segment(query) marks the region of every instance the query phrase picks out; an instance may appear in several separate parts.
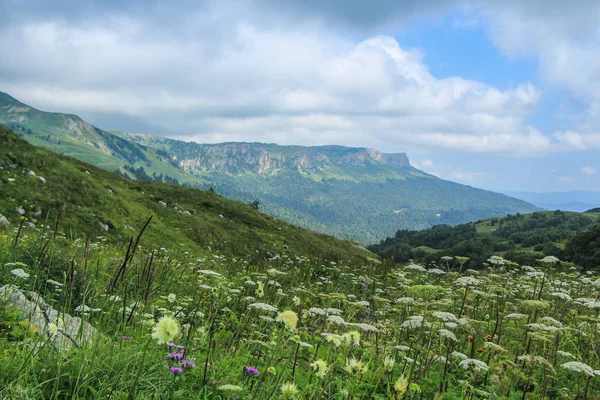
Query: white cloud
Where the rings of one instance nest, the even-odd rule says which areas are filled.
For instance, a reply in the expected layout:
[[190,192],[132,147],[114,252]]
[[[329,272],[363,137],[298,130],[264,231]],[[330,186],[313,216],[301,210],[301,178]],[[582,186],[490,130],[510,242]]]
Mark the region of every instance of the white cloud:
[[[519,153],[527,146],[527,152],[548,151],[551,147],[550,140],[526,124],[524,118],[534,110],[541,92],[527,81],[510,90],[500,90],[480,82],[456,77],[440,79],[432,75],[418,50],[401,48],[393,37],[375,36],[356,43],[317,24],[302,24],[295,26],[259,25],[253,19],[217,5],[207,10],[183,17],[182,25],[192,27],[186,36],[153,33],[154,26],[136,15],[77,24],[64,24],[54,20],[44,20],[8,27],[0,38],[0,51],[13,55],[0,66],[0,85],[10,93],[34,106],[57,111],[119,113],[137,117],[187,138],[205,142],[229,140],[253,140],[303,144],[333,143],[374,147],[396,151],[411,145],[475,152]],[[209,22],[218,16],[229,22],[220,26]]]
[[597,170],[598,169],[589,166],[585,166],[581,168],[582,173],[586,174],[587,175],[592,175],[596,174]]
[[[307,2],[305,13],[294,20],[276,13],[280,10],[265,0],[266,9],[254,9],[251,2],[236,2],[236,8],[218,1],[196,9],[188,3],[185,13],[172,20],[162,14],[170,12],[154,3],[123,14],[108,13],[65,20],[43,16],[9,25],[0,31],[0,53],[9,55],[0,65],[0,87],[31,105],[58,111],[124,114],[180,134],[180,138],[205,142],[232,141],[266,141],[287,144],[340,144],[375,147],[385,151],[402,151],[408,146],[469,152],[485,152],[526,156],[548,152],[600,148],[600,134],[577,129],[546,135],[525,122],[541,99],[541,91],[529,82],[522,82],[507,90],[457,76],[442,79],[432,74],[419,49],[403,49],[391,35],[367,36],[358,41],[343,30],[334,30],[328,22],[342,12],[344,23],[363,17],[370,8],[360,3],[333,2],[337,10],[323,10],[321,2]],[[497,45],[512,56],[533,51],[546,61],[546,37],[564,39],[566,60],[575,57],[585,79],[592,78],[593,59],[567,49],[583,37],[562,26],[544,25],[557,16],[535,13],[514,1],[504,8],[491,2],[476,2],[490,22]],[[387,5],[369,20],[372,28],[410,14],[424,14],[449,7],[442,1],[403,7]],[[544,75],[559,84],[560,56]],[[463,18],[469,25],[483,23],[479,14]],[[522,15],[533,17],[531,26],[517,18]],[[583,90],[585,85],[572,84],[572,88]],[[325,11],[325,21],[318,18]]]
[[471,183],[480,180],[486,176],[486,174],[481,172],[471,171],[456,170],[452,172],[451,177],[456,180],[460,182]]

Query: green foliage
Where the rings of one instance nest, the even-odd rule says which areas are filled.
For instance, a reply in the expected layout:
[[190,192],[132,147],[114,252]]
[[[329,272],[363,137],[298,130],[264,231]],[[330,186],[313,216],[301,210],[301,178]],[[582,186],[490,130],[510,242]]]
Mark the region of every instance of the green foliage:
[[571,261],[587,268],[598,268],[600,264],[600,230],[596,224],[598,220],[597,214],[554,211],[511,215],[504,218],[494,218],[456,226],[441,225],[420,231],[399,230],[393,238],[388,238],[368,248],[383,257],[402,262],[413,260],[424,262],[438,261],[442,256],[465,256],[470,258],[469,268],[481,268],[490,256],[498,255],[523,265],[532,265],[545,256],[555,256],[564,261]]
[[305,228],[364,243],[372,243],[392,234],[398,229],[423,229],[439,224],[454,225],[483,218],[537,210],[534,206],[510,197],[442,180],[411,167],[405,154],[375,154],[372,150],[339,146],[308,147],[253,143],[197,144],[148,135],[116,131],[109,133],[96,128],[73,115],[42,112],[32,108],[0,92],[0,121],[30,142],[134,179],[162,181],[207,189],[211,186],[221,195],[247,203],[259,200],[263,212]]
[[[146,239],[148,244],[158,247],[177,242],[176,252],[186,251],[195,254],[206,254],[210,249],[226,254],[250,256],[257,261],[269,258],[269,254],[279,251],[285,246],[287,253],[319,257],[329,260],[341,260],[355,257],[365,259],[370,253],[350,243],[288,225],[239,202],[226,199],[213,192],[188,188],[177,185],[145,181],[131,181],[81,162],[28,144],[3,127],[0,128],[0,214],[4,214],[15,227],[20,225],[18,208],[22,209],[27,223],[23,226],[49,226],[51,230],[67,233],[74,238],[101,237],[113,243],[120,243],[136,235],[148,219],[152,217]],[[45,183],[40,182],[39,176],[44,177]],[[35,176],[27,175],[34,170]]]

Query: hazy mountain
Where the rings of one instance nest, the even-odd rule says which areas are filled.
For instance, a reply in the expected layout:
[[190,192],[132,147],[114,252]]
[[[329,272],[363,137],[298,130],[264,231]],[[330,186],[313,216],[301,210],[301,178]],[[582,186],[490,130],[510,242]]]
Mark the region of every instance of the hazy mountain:
[[576,191],[554,192],[505,192],[507,195],[521,199],[544,209],[582,212],[595,207],[600,207],[600,191],[590,191],[574,190]]
[[248,143],[198,144],[149,135],[116,131],[107,132],[90,125],[75,115],[43,112],[22,103],[6,94],[0,93],[0,122],[30,142],[73,157],[111,171],[117,171],[131,178],[163,180],[212,189],[225,196],[247,202],[258,201],[262,210],[287,221],[310,229],[364,242],[375,242],[399,229],[422,229],[441,223],[453,225],[483,218],[537,210],[533,205],[507,196],[443,180],[412,167],[405,153],[386,154],[372,149],[337,146],[279,146],[274,144]]

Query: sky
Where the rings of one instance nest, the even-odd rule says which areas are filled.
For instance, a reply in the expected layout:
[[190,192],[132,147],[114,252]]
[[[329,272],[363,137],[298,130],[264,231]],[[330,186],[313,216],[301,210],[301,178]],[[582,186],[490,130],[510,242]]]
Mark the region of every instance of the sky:
[[205,143],[237,141],[308,145],[334,144],[374,148],[383,152],[406,152],[414,166],[445,179],[497,191],[539,191],[600,190],[600,1],[526,0],[485,1],[481,0],[370,0],[221,0],[127,1],[3,0],[0,4],[0,90],[38,109],[74,113],[103,129],[122,129]]

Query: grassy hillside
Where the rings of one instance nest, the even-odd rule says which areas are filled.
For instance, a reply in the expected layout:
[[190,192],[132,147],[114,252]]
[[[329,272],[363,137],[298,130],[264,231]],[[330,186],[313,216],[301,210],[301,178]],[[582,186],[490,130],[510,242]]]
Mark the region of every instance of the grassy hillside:
[[380,243],[369,247],[373,251],[382,256],[402,262],[412,259],[424,262],[437,261],[444,256],[466,256],[471,258],[469,265],[474,268],[480,268],[490,256],[497,255],[522,264],[534,264],[536,260],[551,255],[567,261],[572,261],[589,269],[600,269],[600,236],[598,236],[598,225],[600,221],[600,212],[592,210],[584,213],[552,211],[513,215],[502,218],[493,218],[456,226],[441,225],[421,231],[399,230],[394,237],[388,238]]
[[293,224],[341,238],[371,243],[391,235],[398,229],[422,229],[438,224],[457,224],[493,216],[535,211],[537,207],[511,197],[443,180],[412,167],[405,153],[386,154],[372,149],[337,146],[281,146],[273,144],[249,143],[197,144],[148,135],[115,131],[111,133],[98,129],[74,115],[43,112],[20,102],[0,91],[0,123],[9,127],[29,142],[78,159],[109,171],[117,171],[134,179],[173,182],[204,189],[212,188],[221,195],[245,202],[259,201],[262,211]]
[[[58,218],[59,230],[80,237],[87,235],[101,236],[117,242],[136,234],[150,216],[154,217],[144,235],[146,245],[158,247],[184,248],[189,252],[204,254],[209,252],[208,248],[222,253],[266,258],[268,253],[281,253],[285,244],[288,253],[334,260],[369,256],[367,252],[359,249],[350,243],[288,225],[239,202],[226,199],[214,193],[170,184],[146,181],[132,181],[68,157],[62,156],[29,144],[4,128],[0,127],[0,213],[5,215],[14,226],[19,224],[19,208],[29,222],[33,218],[37,225],[45,224],[53,226]],[[40,176],[44,178],[45,184],[40,181]],[[32,170],[35,176],[28,174]]]
[[55,152],[67,155],[86,162],[108,171],[117,171],[135,178],[135,174],[124,167],[128,166],[136,169],[143,168],[150,180],[159,175],[182,183],[201,184],[202,180],[189,175],[159,157],[154,149],[128,141],[100,129],[84,121],[76,115],[41,111],[22,103],[5,93],[0,92],[0,124],[4,125],[34,145],[45,147]]
[[493,216],[503,216],[510,213],[535,211],[537,208],[523,201],[499,194],[443,180],[412,167],[404,153],[387,154],[368,149],[327,146],[308,147],[253,143],[197,144],[136,133],[112,132],[140,144],[157,148],[183,169],[205,180],[204,187],[211,187],[225,196],[248,202],[258,200],[265,211],[293,223],[316,230],[368,243],[390,235],[398,229],[423,229],[438,224],[457,224]]

